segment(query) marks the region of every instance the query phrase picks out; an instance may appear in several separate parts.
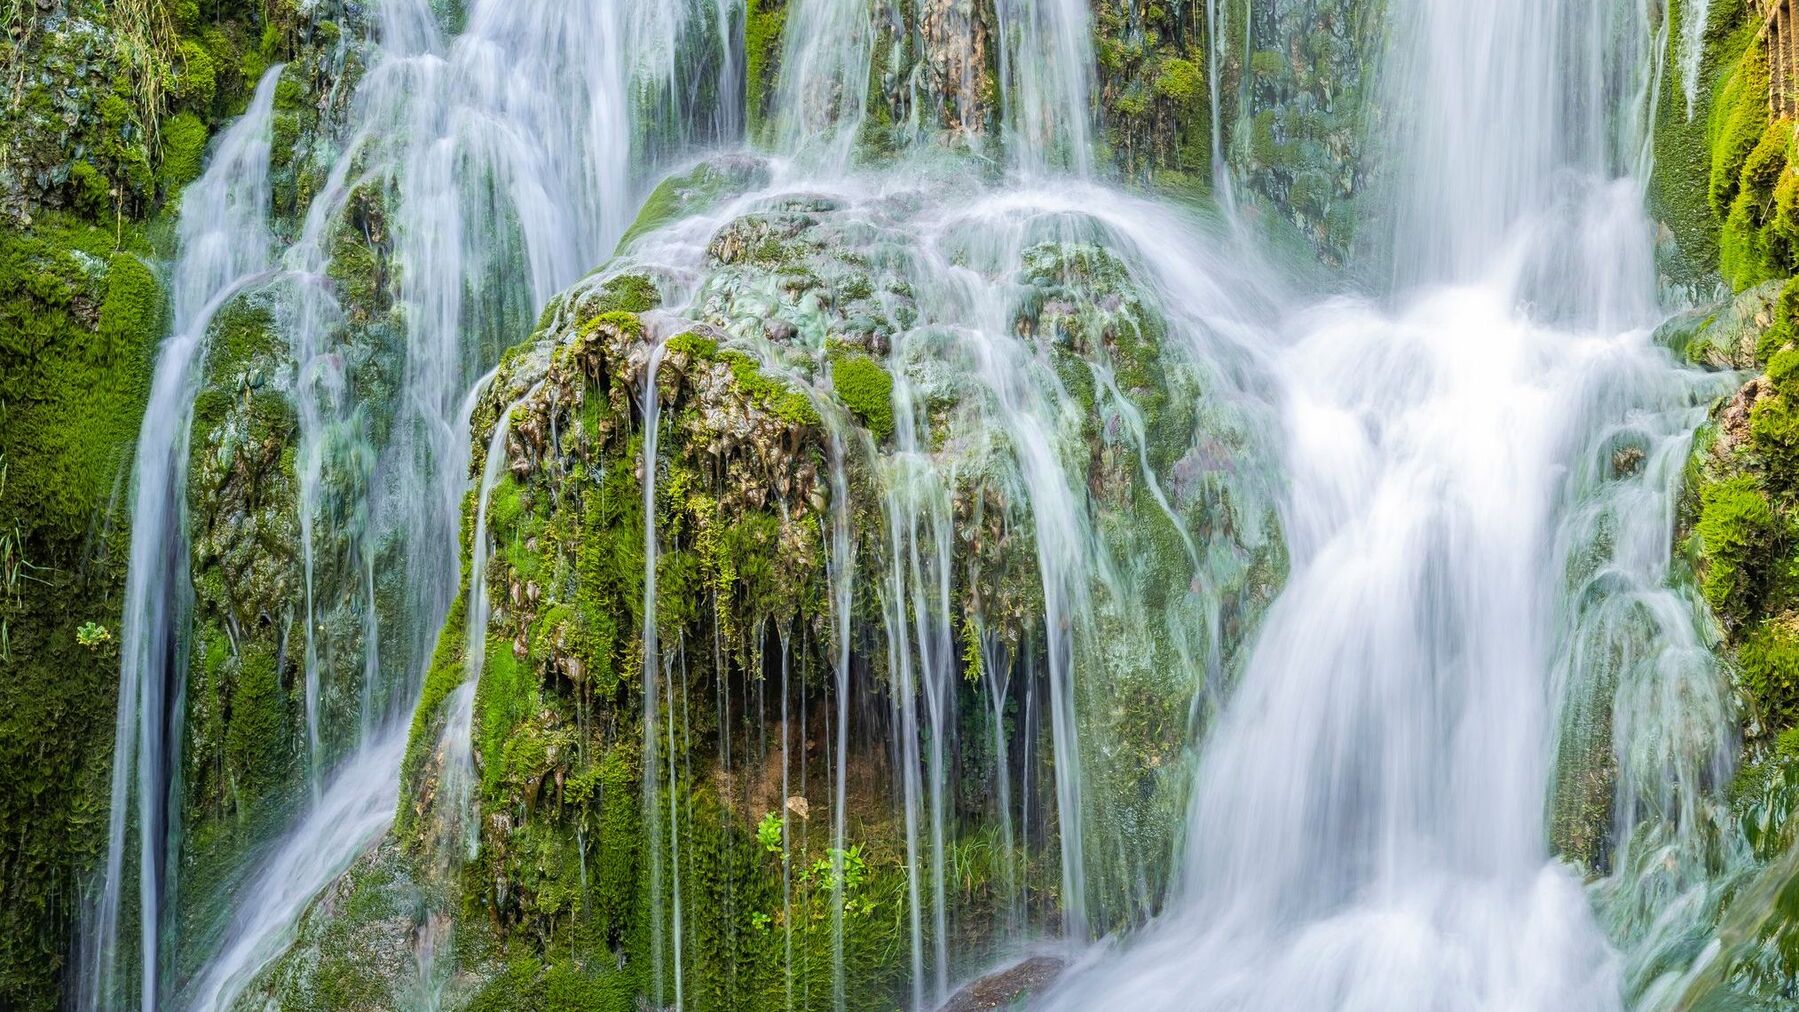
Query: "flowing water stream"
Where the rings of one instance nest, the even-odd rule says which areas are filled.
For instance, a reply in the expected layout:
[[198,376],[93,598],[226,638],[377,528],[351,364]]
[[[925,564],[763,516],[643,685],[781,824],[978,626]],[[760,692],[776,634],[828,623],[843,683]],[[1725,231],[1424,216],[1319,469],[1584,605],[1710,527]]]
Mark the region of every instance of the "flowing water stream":
[[[1100,184],[1090,10],[1081,0],[996,0],[1000,167],[983,176],[926,137],[875,165],[859,153],[893,11],[857,0],[791,0],[762,181],[629,241],[617,264],[654,270],[671,313],[719,317],[721,333],[806,391],[831,435],[827,583],[833,1005],[845,1007],[845,814],[853,722],[852,611],[874,601],[905,872],[906,1001],[929,1010],[973,967],[952,946],[965,912],[951,885],[959,684],[972,652],[985,675],[1007,896],[994,906],[1019,949],[1034,942],[1022,854],[1039,826],[1053,836],[1054,925],[1077,963],[1043,1006],[1235,1009],[1610,1009],[1659,992],[1640,958],[1664,909],[1621,872],[1589,891],[1550,851],[1543,826],[1584,728],[1608,719],[1620,764],[1617,838],[1676,859],[1690,853],[1702,796],[1727,762],[1731,710],[1696,603],[1670,585],[1668,530],[1691,432],[1725,381],[1677,369],[1650,336],[1661,318],[1642,190],[1661,24],[1637,4],[1388,0],[1376,145],[1383,197],[1355,283],[1287,265],[1239,217],[1223,155],[1217,37],[1206,77],[1220,214],[1202,214]],[[553,298],[609,258],[658,170],[743,133],[742,4],[473,0],[453,35],[425,0],[385,0],[329,174],[284,255],[266,224],[274,69],[183,199],[174,315],[140,440],[108,853],[85,942],[84,1008],[226,1008],[290,940],[308,903],[387,830],[419,680],[455,592],[472,420],[497,360]],[[234,295],[270,282],[295,366],[305,610],[306,791],[230,906],[226,943],[187,980],[168,980],[184,662],[186,438],[211,316]],[[821,314],[779,309],[772,279],[714,269],[707,244],[740,216],[797,207],[822,223],[832,249],[879,266],[914,318],[887,339],[894,426],[882,449],[833,402],[832,339]],[[642,776],[654,997],[661,1008],[686,1002],[681,783],[687,718],[684,641],[670,641],[657,615],[661,332],[635,397],[643,426]],[[360,400],[341,347],[345,314],[327,278],[338,220],[370,192],[391,208],[402,364],[388,404]],[[465,679],[441,729],[443,838],[474,849],[473,708],[487,642],[487,521],[514,409],[498,415],[477,489]],[[1037,609],[1012,641],[957,614],[959,489],[995,488],[994,513]],[[1092,413],[1143,491],[1127,508],[1105,500],[1084,426]],[[1124,714],[1141,698],[1175,699],[1176,747],[1144,757]],[[871,461],[877,551],[854,550],[851,462]],[[781,631],[781,839],[791,847],[790,657]],[[1095,320],[1126,339],[1081,349],[1085,369],[1060,370],[1048,349]],[[1705,3],[1690,3],[1678,29],[1690,60],[1705,29]],[[1283,566],[1286,584],[1255,625],[1248,601]],[[1232,27],[1236,5],[1206,3],[1208,32]],[[770,339],[775,312],[796,337]],[[1146,364],[1129,338],[1160,346]]]
[[134,471],[132,549],[121,645],[120,702],[116,725],[107,853],[98,901],[89,916],[83,956],[88,963],[78,998],[89,1005],[118,1002],[135,990],[144,1009],[157,1008],[162,993],[156,960],[146,960],[136,990],[122,980],[120,952],[130,944],[121,936],[133,876],[141,951],[156,952],[175,887],[173,854],[180,838],[180,760],[189,590],[185,512],[189,430],[210,321],[227,299],[270,268],[271,240],[265,226],[271,120],[280,67],[265,74],[247,112],[221,137],[205,174],[188,192],[190,212],[182,216],[179,231],[181,254],[172,274],[172,331],[158,358]]

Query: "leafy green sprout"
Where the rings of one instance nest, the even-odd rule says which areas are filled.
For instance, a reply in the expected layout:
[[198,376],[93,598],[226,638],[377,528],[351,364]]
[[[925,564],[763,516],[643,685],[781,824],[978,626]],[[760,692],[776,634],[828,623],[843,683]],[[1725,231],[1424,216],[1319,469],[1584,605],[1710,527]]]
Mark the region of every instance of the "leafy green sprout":
[[757,825],[756,836],[768,852],[785,858],[783,851],[783,830],[782,819],[778,811],[769,811]]
[[80,646],[96,651],[113,640],[113,635],[106,627],[95,622],[90,621],[82,624],[76,631],[76,640]]

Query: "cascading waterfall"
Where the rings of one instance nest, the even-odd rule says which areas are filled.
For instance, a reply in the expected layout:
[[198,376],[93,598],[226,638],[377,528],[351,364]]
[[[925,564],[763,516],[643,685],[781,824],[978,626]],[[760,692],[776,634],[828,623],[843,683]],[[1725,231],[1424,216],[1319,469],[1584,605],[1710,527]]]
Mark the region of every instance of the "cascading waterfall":
[[[184,664],[186,438],[211,316],[234,297],[275,277],[270,234],[269,145],[279,67],[267,73],[247,113],[223,137],[203,179],[184,193],[174,285],[174,334],[163,350],[140,444],[109,850],[82,949],[91,968],[82,995],[88,1008],[120,1005],[127,975],[119,929],[129,910],[126,880],[137,865],[142,1009],[162,1008],[180,993],[207,1008],[229,1000],[274,953],[308,901],[380,832],[390,817],[400,748],[424,663],[455,586],[457,516],[465,483],[471,384],[550,297],[604,257],[634,213],[633,190],[669,142],[639,144],[634,94],[675,91],[682,38],[723,32],[714,18],[741,18],[740,5],[725,0],[691,5],[481,1],[469,5],[464,32],[448,38],[428,0],[394,0],[379,6],[378,42],[342,129],[343,146],[283,263],[279,318],[295,363],[304,595],[304,704],[310,801],[270,860],[294,873],[285,881],[257,878],[234,900],[237,943],[199,972],[197,989],[160,978],[182,799],[173,751],[180,745]],[[404,334],[398,391],[384,407],[357,396],[340,347],[347,324],[330,281],[332,238],[348,205],[361,192],[390,202]],[[709,136],[723,136],[735,120],[707,111]],[[731,96],[735,78],[709,84],[715,102]],[[125,849],[133,829],[141,846],[133,862]],[[339,822],[356,811],[355,832]]]
[[[1062,908],[1077,933],[1092,919],[1122,925],[1153,900],[1142,864],[1109,818],[1090,825],[1089,777],[1120,775],[1113,730],[1086,715],[1113,711],[1117,694],[1154,687],[1186,699],[1217,671],[1219,608],[1267,542],[1258,532],[1269,495],[1251,420],[1264,410],[1246,389],[1262,382],[1250,343],[1269,302],[1251,270],[1203,242],[1168,241],[1164,208],[1086,185],[996,193],[930,178],[929,154],[913,174],[834,183],[819,205],[844,208],[848,254],[892,265],[922,314],[917,325],[896,336],[887,361],[895,380],[893,448],[878,450],[865,430],[839,428],[840,408],[824,397],[814,405],[833,433],[830,589],[837,702],[832,832],[834,976],[841,989],[843,817],[850,698],[850,612],[862,594],[879,602],[896,810],[904,852],[911,1005],[932,1008],[964,966],[949,949],[958,914],[947,893],[950,769],[959,731],[949,712],[961,663],[950,585],[960,560],[952,526],[952,491],[985,472],[1004,489],[1004,522],[1026,547],[1024,569],[1044,600],[1013,634],[1043,647],[987,651],[1003,678],[1015,664],[1025,685],[1041,680],[1053,736]],[[1138,525],[1103,529],[1087,505],[1085,406],[1045,356],[1054,334],[1019,334],[1016,318],[1043,297],[1017,274],[1040,270],[1046,279],[1128,274],[1161,309],[1154,317],[1118,319],[1120,328],[1166,327],[1170,348],[1160,363],[1177,389],[1216,393],[1203,450],[1162,441],[1157,452],[1189,453],[1195,468],[1179,508],[1153,478],[1145,499],[1168,525],[1168,549],[1141,541]],[[673,278],[699,274],[711,234],[747,210],[792,199],[782,180],[636,246],[637,261]],[[878,555],[850,557],[848,460],[871,459],[881,513]],[[1099,398],[1117,440],[1133,454],[1145,452],[1144,415],[1102,365]],[[1172,515],[1227,500],[1237,532],[1200,550]],[[761,359],[764,369],[805,384],[783,364],[795,351],[767,343],[763,317],[729,321],[726,330]],[[1108,289],[1098,288],[1089,309],[1063,308],[1055,326],[1080,331],[1079,313],[1118,313]],[[947,397],[959,404],[950,426],[962,436],[941,446],[930,411]],[[795,319],[798,349],[825,350],[828,336],[814,319]],[[1107,634],[1126,632],[1159,645],[1122,659]],[[896,198],[917,185],[920,171],[933,198],[919,208]],[[652,879],[679,864],[668,854],[652,857]],[[701,306],[736,282],[684,296]],[[1166,611],[1143,611],[1150,589],[1170,603]],[[1057,260],[1067,243],[1096,262]],[[645,403],[646,454],[657,412]],[[1090,751],[1102,757],[1091,774],[1083,764]]]
[[[895,392],[899,452],[884,467],[888,560],[881,595],[887,644],[895,685],[891,696],[910,894],[909,923],[914,1008],[943,999],[949,982],[949,914],[944,885],[946,742],[952,732],[946,714],[958,661],[950,599],[952,556],[947,474],[938,473],[928,456],[913,403],[903,382]],[[969,354],[1002,404],[996,421],[1022,450],[1023,496],[1031,505],[1043,592],[1056,780],[1065,929],[1079,936],[1087,931],[1083,781],[1068,629],[1087,610],[1086,589],[1093,576],[1091,526],[1077,502],[1073,460],[1053,435],[1077,415],[1064,390],[1040,388],[1041,376],[1020,381],[1017,370],[1029,361],[1029,349],[999,351],[984,339],[970,341]],[[1091,67],[1088,17],[1084,4],[1060,1],[1048,4],[1000,3],[998,19],[1002,119],[1010,165],[1030,177],[1060,169],[1082,177],[1092,173],[1089,100]],[[861,0],[801,0],[789,15],[799,27],[787,37],[776,107],[776,147],[800,157],[802,173],[813,167],[840,171],[847,165],[866,116],[875,16]],[[1006,332],[1017,293],[1002,286],[967,291],[948,263],[924,262],[913,270],[919,283],[935,289],[952,276],[943,321],[969,321],[982,336]],[[1027,200],[1001,228],[1014,245],[991,253],[993,270],[1019,259],[1032,209]],[[841,815],[846,713],[840,713],[834,854],[843,850]],[[847,692],[845,653],[838,660],[839,693]],[[847,585],[833,595],[836,610],[848,608]],[[835,459],[833,485],[841,491],[843,459]],[[854,582],[854,574],[833,573],[832,581]],[[841,979],[841,951],[834,972]]]
[[1090,97],[1092,86],[1092,47],[1087,4],[1081,0],[996,0],[1000,36],[1000,74],[1009,144],[1015,149],[1015,166],[1029,174],[1057,168],[1083,178],[1093,173]]
[[180,778],[189,590],[185,507],[191,421],[212,318],[234,294],[255,283],[270,266],[270,239],[264,220],[269,200],[269,159],[272,117],[280,66],[265,73],[245,114],[220,139],[203,176],[187,192],[178,234],[180,254],[171,279],[173,325],[158,359],[134,465],[132,542],[121,645],[121,671],[115,736],[106,862],[83,944],[87,978],[79,998],[83,1008],[110,1007],[128,1001],[121,922],[127,910],[128,838],[135,832],[136,916],[139,929],[139,1002],[146,1011],[161,1007],[169,988],[160,976],[163,931],[174,888],[174,856],[179,847]]
[[829,171],[846,168],[867,112],[875,27],[868,0],[794,0],[788,16],[800,30],[787,33],[776,99],[775,144],[779,150],[803,154]]
[[[1674,465],[1717,382],[1675,370],[1648,338],[1657,317],[1640,183],[1627,177],[1640,142],[1622,133],[1649,68],[1632,62],[1646,46],[1615,52],[1652,30],[1623,5],[1411,3],[1393,3],[1386,91],[1396,106],[1390,171],[1397,196],[1390,256],[1397,288],[1386,305],[1341,298],[1291,315],[1280,354],[1290,490],[1282,513],[1294,569],[1205,748],[1190,814],[1182,883],[1168,912],[1139,939],[1077,975],[1049,1007],[1072,1008],[1120,992],[1151,1008],[1618,1008],[1621,966],[1576,880],[1548,854],[1543,828],[1560,699],[1611,707],[1602,691],[1618,688],[1617,756],[1636,756],[1690,805],[1703,780],[1682,765],[1715,762],[1726,714],[1718,675],[1694,632],[1695,610],[1665,587]],[[1606,579],[1564,589],[1553,561],[1598,531],[1556,523],[1569,506],[1603,519],[1614,556]],[[1656,648],[1602,676],[1605,614],[1648,615]],[[1574,630],[1551,636],[1572,595],[1584,602]],[[1677,742],[1662,731],[1673,720],[1695,729]],[[1677,717],[1671,710],[1705,698],[1711,708]],[[1643,807],[1625,800],[1617,810],[1634,819]]]
[[226,936],[230,940],[213,956],[189,991],[190,997],[184,1007],[196,1012],[230,1008],[268,963],[282,953],[292,941],[300,917],[324,888],[340,876],[353,858],[375,844],[392,823],[397,797],[396,773],[406,745],[405,726],[389,727],[335,770],[316,803],[309,806],[284,843],[272,852],[238,899]]
[[[1652,17],[1624,2],[1388,0],[1386,177],[1391,215],[1369,273],[1392,278],[1381,294],[1305,299],[1236,227],[1220,117],[1224,11],[1207,2],[1213,170],[1229,228],[1096,184],[1089,6],[1077,0],[995,2],[1003,189],[921,144],[883,167],[861,164],[883,16],[864,0],[791,0],[773,104],[769,179],[627,244],[620,262],[647,269],[694,319],[759,282],[717,276],[708,241],[740,215],[782,213],[826,222],[834,245],[892,281],[879,295],[913,315],[874,347],[891,383],[892,432],[878,440],[844,414],[839,342],[816,305],[782,322],[799,336],[776,342],[767,313],[722,321],[720,335],[807,396],[828,432],[828,720],[832,1004],[847,1008],[846,883],[852,722],[883,722],[905,881],[906,1000],[917,1011],[941,1005],[970,957],[953,949],[966,916],[951,884],[965,691],[988,723],[1006,895],[993,906],[1016,943],[1033,931],[1030,853],[1052,854],[1053,915],[1073,948],[1152,919],[1136,936],[1091,948],[1045,1007],[1084,1009],[1126,997],[1147,1008],[1594,1008],[1671,998],[1685,978],[1658,974],[1674,915],[1633,872],[1696,860],[1708,789],[1726,765],[1730,706],[1691,599],[1670,587],[1667,529],[1691,430],[1720,384],[1673,368],[1648,333],[1659,317],[1638,164]],[[387,0],[329,172],[276,270],[266,180],[277,68],[183,199],[173,334],[161,355],[139,452],[108,859],[88,933],[86,1008],[123,1006],[135,860],[141,1007],[228,1008],[288,944],[308,903],[388,830],[413,701],[455,590],[471,421],[502,353],[554,297],[613,254],[645,182],[701,142],[735,140],[741,124],[744,4],[471,0],[461,32],[447,35],[428,0]],[[166,979],[179,824],[186,438],[212,314],[270,279],[295,367],[304,602],[305,790],[283,835],[257,848],[219,949],[190,980]],[[631,393],[642,423],[642,807],[652,999],[678,1010],[693,1000],[683,870],[692,868],[687,651],[658,613],[661,387],[671,331],[658,334]],[[488,649],[489,501],[505,475],[513,414],[535,388],[498,414],[477,489],[461,683],[443,707],[437,836],[456,857],[474,854],[476,689]],[[394,282],[389,397],[372,404],[345,352],[354,329],[333,280],[335,239],[347,218],[390,231]],[[1616,757],[1619,871],[1588,894],[1544,844],[1544,816],[1565,802],[1561,765],[1608,750]],[[781,914],[787,1004],[796,996],[791,749],[806,738],[805,634],[786,626],[756,633],[758,655],[779,636]],[[1016,587],[992,588],[994,615],[957,610],[971,545],[990,536]],[[1180,702],[1145,755],[1122,716],[1146,699]],[[1683,7],[1681,72],[1690,114],[1706,4]],[[878,534],[858,543],[851,474],[867,477]],[[1111,503],[1095,470],[1125,473],[1134,498]],[[1264,617],[1255,600],[1285,565],[1289,582]],[[729,699],[719,716],[722,765],[730,773]],[[584,894],[589,840],[575,829]],[[1087,340],[1074,370],[1057,349]],[[450,937],[434,917],[426,952]]]

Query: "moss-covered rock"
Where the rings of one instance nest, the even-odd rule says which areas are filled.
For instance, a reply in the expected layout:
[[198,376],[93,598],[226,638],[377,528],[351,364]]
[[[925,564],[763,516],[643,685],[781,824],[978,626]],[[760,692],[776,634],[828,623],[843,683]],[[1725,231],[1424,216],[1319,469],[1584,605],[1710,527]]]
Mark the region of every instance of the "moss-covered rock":
[[0,763],[7,771],[0,793],[0,866],[4,866],[5,902],[0,905],[0,1006],[54,1008],[81,876],[97,855],[106,821],[108,752],[118,668],[117,637],[81,634],[81,628],[119,629],[127,514],[122,495],[148,385],[151,354],[161,330],[165,302],[141,237],[43,212],[32,231],[0,230],[0,350],[0,532],[0,721]]

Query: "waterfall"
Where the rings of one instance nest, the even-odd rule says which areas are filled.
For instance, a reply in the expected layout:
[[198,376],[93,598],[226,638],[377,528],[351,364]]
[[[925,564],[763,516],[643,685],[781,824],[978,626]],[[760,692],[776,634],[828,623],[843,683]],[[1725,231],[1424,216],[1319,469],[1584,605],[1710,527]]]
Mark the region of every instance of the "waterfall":
[[[644,522],[644,585],[642,614],[643,790],[644,820],[652,835],[649,851],[653,996],[659,1007],[664,1004],[665,977],[663,883],[663,850],[659,840],[663,815],[662,772],[658,765],[660,722],[660,697],[664,678],[657,621],[657,504],[656,497],[661,398],[656,378],[666,350],[666,342],[656,343],[646,364],[638,397],[644,432],[641,464],[642,506]],[[672,928],[666,933],[674,947],[674,1003],[678,1009],[683,1001],[680,966],[679,890],[676,886]],[[666,800],[671,861],[678,861],[678,824],[672,783]],[[674,718],[670,707],[670,734]]]
[[[277,67],[182,200],[172,334],[161,351],[138,452],[107,860],[85,928],[83,1008],[229,1008],[293,940],[307,907],[390,829],[412,711],[459,583],[466,603],[461,683],[419,716],[443,756],[432,832],[453,865],[481,857],[474,724],[490,629],[516,610],[488,601],[491,502],[507,476],[513,416],[543,384],[500,408],[476,482],[467,583],[459,565],[476,406],[515,395],[513,346],[542,318],[553,335],[630,229],[618,266],[648,272],[662,299],[602,408],[628,418],[642,507],[640,769],[646,969],[633,968],[657,1008],[699,1006],[714,918],[702,861],[751,861],[695,835],[695,794],[737,791],[732,721],[779,721],[780,886],[757,928],[777,914],[786,1004],[823,1003],[798,956],[829,892],[831,1004],[861,993],[845,939],[876,902],[846,885],[855,832],[879,840],[892,875],[893,1002],[926,1012],[988,953],[960,948],[984,929],[956,877],[971,810],[983,813],[1006,889],[991,909],[1011,948],[1056,938],[1077,961],[1041,1007],[1613,1009],[1668,982],[1637,986],[1685,920],[1639,871],[1656,864],[1694,890],[1709,788],[1727,767],[1732,703],[1691,597],[1675,587],[1667,535],[1692,430],[1724,383],[1678,368],[1651,337],[1661,314],[1641,174],[1654,19],[1641,5],[1570,0],[1387,0],[1377,116],[1382,216],[1353,282],[1294,269],[1262,250],[1228,195],[1220,78],[1239,6],[1206,2],[1210,146],[1222,221],[1105,184],[1090,7],[1081,0],[995,0],[991,29],[1003,171],[917,143],[872,165],[881,86],[901,8],[859,0],[788,0],[768,157],[670,222],[631,228],[637,201],[660,172],[743,131],[743,0],[470,0],[454,33],[431,0],[386,0],[304,220],[273,228],[268,167]],[[249,847],[216,947],[189,980],[171,979],[187,626],[186,439],[215,311],[250,290],[271,294],[295,368],[306,765],[280,832]],[[696,479],[675,470],[693,405],[671,395],[707,367],[676,335],[721,348],[809,406],[828,446],[808,462],[829,488],[806,506],[824,577],[815,615],[763,615],[742,660],[719,661],[719,588],[710,586],[718,727],[689,701],[684,530],[663,521]],[[1544,826],[1572,804],[1566,766],[1615,763],[1606,813],[1624,859],[1590,888],[1552,850]],[[335,273],[343,231],[384,231],[391,312],[360,322]],[[824,713],[831,846],[792,865],[803,846],[808,714]],[[1707,14],[1695,1],[1679,28],[1689,115]],[[876,321],[851,327],[821,291],[854,275]],[[572,828],[582,896],[544,916],[587,917],[589,822]],[[414,947],[427,967],[453,928],[438,909]],[[722,777],[705,777],[693,739],[717,732]],[[733,262],[718,240],[744,220],[754,254]],[[772,633],[779,637],[779,704],[766,701]],[[140,979],[128,970],[135,896]],[[851,768],[889,793],[870,805]],[[803,508],[771,484],[769,510]]]
[[[390,811],[400,748],[425,665],[456,585],[459,509],[467,477],[469,391],[550,298],[603,258],[627,227],[644,177],[682,143],[649,139],[632,100],[640,91],[687,95],[681,41],[696,34],[716,40],[741,7],[733,2],[569,4],[556,0],[473,0],[460,35],[446,35],[429,0],[389,0],[371,12],[377,34],[338,132],[336,155],[291,247],[278,257],[272,249],[269,150],[279,66],[265,75],[247,112],[222,135],[203,178],[183,193],[173,285],[173,331],[162,349],[138,453],[107,859],[83,930],[84,1008],[119,1004],[130,950],[117,936],[133,899],[126,883],[135,866],[142,1008],[166,1008],[186,983],[163,980],[183,795],[176,762],[182,740],[189,590],[184,510],[189,429],[212,314],[241,292],[266,287],[275,293],[279,326],[293,357],[298,415],[307,797],[283,838],[257,850],[314,861],[291,901],[271,904],[262,885],[230,898],[229,923],[257,935],[201,968],[202,1003],[231,992],[275,953],[262,944],[287,933],[309,899],[386,825],[358,821],[364,832],[332,832],[322,813]],[[342,352],[348,327],[330,276],[334,233],[359,195],[390,214],[402,353],[397,390],[380,406],[360,398]],[[735,119],[684,106],[713,122],[707,137],[725,136]],[[713,102],[730,97],[735,78],[710,84]]]
[[1682,93],[1685,103],[1685,113],[1688,120],[1693,119],[1700,83],[1700,75],[1710,8],[1710,0],[1685,0],[1681,8],[1678,55]]
[[[269,151],[276,86],[282,67],[266,71],[245,114],[219,139],[203,176],[185,192],[177,238],[180,254],[171,277],[172,327],[157,360],[133,469],[132,539],[121,642],[121,669],[114,743],[107,853],[97,904],[88,919],[84,953],[90,963],[80,1000],[85,1009],[126,1004],[119,927],[126,899],[128,830],[135,830],[140,1006],[146,1012],[162,1007],[167,991],[161,977],[164,927],[176,885],[174,856],[179,847],[181,796],[180,776],[189,600],[186,523],[186,484],[193,405],[205,360],[209,327],[215,313],[238,292],[255,283],[270,264],[270,239],[264,221],[269,201]],[[134,798],[137,820],[129,822]]]
[[847,166],[867,113],[875,27],[870,0],[793,0],[787,18],[799,30],[787,31],[775,99],[775,142],[778,150],[800,153],[816,160],[824,170],[841,170]]
[[[1665,590],[1674,465],[1715,381],[1675,369],[1648,337],[1657,318],[1650,232],[1635,169],[1636,139],[1623,135],[1650,26],[1623,6],[1543,0],[1496,5],[1407,0],[1391,4],[1385,100],[1397,109],[1387,141],[1395,200],[1389,255],[1395,287],[1382,302],[1338,297],[1288,314],[1278,354],[1289,488],[1282,511],[1293,570],[1204,749],[1189,816],[1181,883],[1167,913],[1120,953],[1077,975],[1048,1007],[1075,1008],[1124,992],[1145,1008],[1619,1008],[1621,964],[1575,878],[1548,853],[1544,827],[1560,699],[1606,652],[1578,646],[1603,630],[1553,634],[1572,596],[1599,597],[1599,612],[1652,606],[1663,648],[1621,674],[1634,716],[1616,722],[1620,758],[1652,740],[1671,698],[1720,698],[1720,678],[1694,636],[1694,612]],[[1570,531],[1557,519],[1572,503],[1603,512],[1618,558],[1609,580],[1564,587]],[[1644,475],[1616,474],[1611,454],[1625,432],[1658,463]],[[1723,726],[1717,708],[1696,723]]]
[[1015,164],[1029,173],[1057,169],[1082,177],[1093,174],[1092,112],[1089,106],[1094,65],[1087,4],[1081,0],[997,0],[996,11],[1000,34],[1000,75],[1008,143],[1016,152]]
[[235,898],[235,909],[226,937],[230,940],[208,963],[190,990],[191,998],[184,1006],[193,1012],[229,1009],[259,973],[290,945],[301,916],[323,889],[342,875],[356,857],[377,842],[392,822],[397,798],[396,775],[406,744],[405,725],[390,727],[334,772],[317,801],[258,864],[259,871]]

